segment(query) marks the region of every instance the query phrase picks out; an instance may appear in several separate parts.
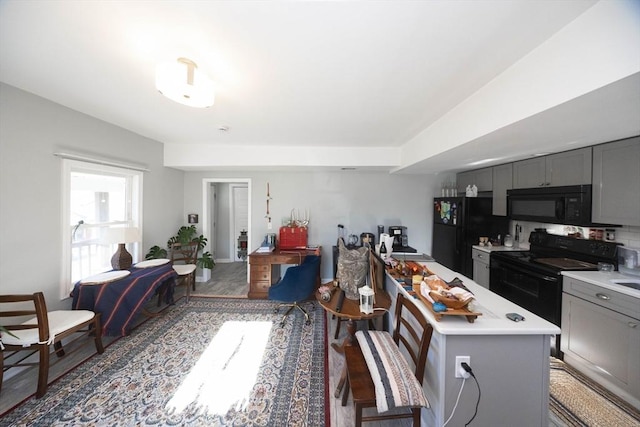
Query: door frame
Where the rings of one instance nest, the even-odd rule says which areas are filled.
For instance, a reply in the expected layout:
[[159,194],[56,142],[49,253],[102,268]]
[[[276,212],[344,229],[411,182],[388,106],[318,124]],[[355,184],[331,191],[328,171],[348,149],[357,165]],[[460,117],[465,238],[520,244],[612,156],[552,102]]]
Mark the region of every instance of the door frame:
[[[203,234],[207,239],[207,244],[204,249],[206,251],[211,251],[210,241],[212,241],[211,236],[212,231],[209,223],[211,202],[209,198],[210,193],[209,190],[210,185],[216,183],[242,183],[247,185],[248,224],[247,235],[248,253],[252,252],[251,243],[251,227],[252,221],[251,214],[252,210],[251,205],[252,195],[252,186],[250,178],[203,178],[202,183],[202,222]],[[202,269],[202,281],[208,281],[211,277],[211,270],[207,269]],[[249,281],[249,264],[247,261],[247,284]]]
[[[238,242],[239,234],[236,233],[236,201],[236,197],[235,190],[239,188],[245,188],[248,190],[248,187],[245,183],[235,182],[229,185],[229,192],[230,220],[230,228],[232,231],[232,237],[229,242],[231,246],[230,251],[230,255],[231,261],[235,262],[242,261],[241,259],[237,259],[238,246]],[[248,191],[247,192],[247,199],[248,197]],[[247,206],[247,210],[250,208]],[[250,225],[247,223],[247,227]]]

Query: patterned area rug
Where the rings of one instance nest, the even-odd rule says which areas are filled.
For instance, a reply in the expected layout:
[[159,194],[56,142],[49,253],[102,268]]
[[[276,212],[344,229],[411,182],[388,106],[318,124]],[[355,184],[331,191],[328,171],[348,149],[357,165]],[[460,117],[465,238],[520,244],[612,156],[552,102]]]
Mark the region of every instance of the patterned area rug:
[[31,398],[1,419],[1,425],[66,425],[243,426],[325,426],[325,313],[315,302],[306,304],[311,310],[312,326],[305,326],[303,316],[298,313],[289,316],[283,327],[279,327],[280,315],[274,313],[276,302],[222,299],[192,299],[189,303],[179,302],[166,313],[145,323],[128,336],[118,340],[108,347],[103,355],[97,355],[49,386],[47,394],[39,400]]
[[563,362],[551,357],[550,372],[550,412],[551,420],[559,425],[574,426],[614,426],[618,427],[629,426],[640,427],[640,412],[608,391]]

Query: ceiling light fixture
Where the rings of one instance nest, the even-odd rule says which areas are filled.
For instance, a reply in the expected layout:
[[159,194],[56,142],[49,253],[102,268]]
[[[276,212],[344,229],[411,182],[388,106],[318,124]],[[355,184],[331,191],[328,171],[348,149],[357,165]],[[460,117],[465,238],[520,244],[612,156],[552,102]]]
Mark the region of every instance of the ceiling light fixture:
[[186,58],[179,58],[175,61],[166,62],[158,65],[156,71],[156,87],[158,91],[168,98],[181,104],[197,108],[206,108],[212,106],[215,100],[214,87],[213,83],[206,75],[199,71],[195,62]]

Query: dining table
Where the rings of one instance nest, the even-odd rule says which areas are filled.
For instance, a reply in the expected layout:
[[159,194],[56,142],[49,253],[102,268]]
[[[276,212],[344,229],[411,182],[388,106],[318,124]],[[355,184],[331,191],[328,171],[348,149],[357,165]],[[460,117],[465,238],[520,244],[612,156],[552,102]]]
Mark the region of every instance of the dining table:
[[144,307],[157,294],[164,299],[166,304],[173,304],[173,297],[177,275],[168,259],[165,263],[155,262],[148,264],[139,263],[141,267],[133,266],[127,270],[115,270],[107,272],[78,281],[70,294],[73,299],[72,308],[80,310],[90,310],[101,314],[102,324],[102,334],[110,336],[125,336],[129,334],[139,314],[154,315]]

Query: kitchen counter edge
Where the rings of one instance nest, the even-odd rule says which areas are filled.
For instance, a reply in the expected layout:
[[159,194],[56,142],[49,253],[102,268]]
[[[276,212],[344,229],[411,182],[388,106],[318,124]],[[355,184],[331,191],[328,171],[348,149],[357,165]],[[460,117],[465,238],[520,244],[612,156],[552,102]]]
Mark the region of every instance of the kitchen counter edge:
[[611,282],[614,281],[625,281],[640,282],[640,277],[636,276],[626,275],[618,272],[588,271],[563,271],[562,275],[589,283],[620,293],[636,298],[640,298],[640,290],[630,288]]
[[[429,308],[417,297],[412,299],[437,332],[444,335],[555,335],[561,332],[559,327],[522,308],[481,286],[472,280],[445,267],[438,263],[431,262],[422,264],[445,281],[449,281],[456,277],[460,278],[464,284],[476,297],[474,310],[483,313],[471,323],[463,316],[452,316],[444,317],[441,321],[437,321]],[[515,312],[525,317],[525,321],[515,322],[506,318],[506,313]],[[398,291],[408,297],[413,298],[392,276],[387,273],[387,278],[398,287]]]

